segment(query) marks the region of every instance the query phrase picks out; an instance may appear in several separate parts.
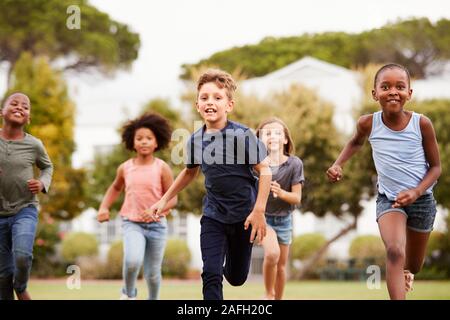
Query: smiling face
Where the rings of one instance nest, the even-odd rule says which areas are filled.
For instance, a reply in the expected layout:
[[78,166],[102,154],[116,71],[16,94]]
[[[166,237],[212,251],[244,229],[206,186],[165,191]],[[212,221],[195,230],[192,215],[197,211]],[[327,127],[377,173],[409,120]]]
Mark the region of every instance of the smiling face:
[[260,130],[259,136],[269,152],[278,152],[282,154],[285,146],[288,142],[288,140],[285,134],[283,125],[277,122],[273,122],[265,125]]
[[410,89],[408,76],[406,72],[399,68],[389,68],[382,71],[378,76],[374,90],[372,90],[372,95],[375,101],[379,102],[382,108],[383,112],[395,113],[403,111],[403,106],[411,97],[412,93],[412,89]]
[[23,126],[27,124],[30,119],[30,115],[31,107],[29,98],[25,94],[17,93],[10,96],[6,101],[2,109],[2,117],[4,118],[4,122],[16,126]]
[[135,131],[134,140],[134,148],[139,155],[146,156],[152,154],[158,146],[156,137],[155,137],[154,133],[150,129],[143,127],[144,128],[140,128]]
[[222,129],[226,125],[227,117],[227,113],[232,111],[234,105],[234,101],[230,99],[226,88],[220,88],[213,82],[209,82],[202,85],[199,91],[196,103],[197,110],[206,123],[207,128]]

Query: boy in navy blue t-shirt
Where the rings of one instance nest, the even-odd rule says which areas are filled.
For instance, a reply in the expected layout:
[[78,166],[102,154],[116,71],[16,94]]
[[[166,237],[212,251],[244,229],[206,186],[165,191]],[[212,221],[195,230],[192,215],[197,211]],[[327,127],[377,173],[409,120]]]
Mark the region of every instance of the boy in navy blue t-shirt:
[[[234,102],[232,94],[236,89],[235,82],[229,74],[220,70],[209,70],[200,77],[197,87],[198,91],[196,106],[205,123],[202,128],[196,131],[190,138],[187,145],[187,157],[186,166],[160,201],[147,210],[148,215],[160,215],[170,199],[188,185],[197,175],[201,168],[205,178],[206,195],[203,202],[203,216],[201,220],[201,246],[203,265],[203,297],[208,300],[223,300],[222,284],[223,274],[231,285],[238,286],[244,284],[249,271],[252,247],[255,238],[260,242],[266,234],[265,209],[268,196],[270,191],[271,173],[266,157],[267,153],[264,145],[247,126],[227,120],[227,114],[233,110]],[[255,176],[253,170],[259,172],[259,180]]]

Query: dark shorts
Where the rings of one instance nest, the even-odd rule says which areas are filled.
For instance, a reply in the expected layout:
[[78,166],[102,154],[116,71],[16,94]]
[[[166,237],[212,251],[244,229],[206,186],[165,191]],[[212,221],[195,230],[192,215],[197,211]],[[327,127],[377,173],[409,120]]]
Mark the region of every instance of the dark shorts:
[[403,214],[407,217],[407,227],[412,230],[419,232],[432,232],[436,213],[436,202],[432,194],[426,194],[421,196],[413,203],[405,207],[397,208],[392,208],[394,201],[389,200],[384,194],[378,194],[376,202],[376,209],[377,223],[381,216],[389,212],[399,212]]

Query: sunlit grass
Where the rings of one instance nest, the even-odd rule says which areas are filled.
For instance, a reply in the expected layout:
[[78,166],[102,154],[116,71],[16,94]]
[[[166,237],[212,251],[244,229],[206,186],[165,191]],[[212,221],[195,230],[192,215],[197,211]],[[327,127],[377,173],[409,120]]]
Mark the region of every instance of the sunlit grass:
[[[347,300],[356,300],[389,299],[385,283],[381,283],[380,289],[369,290],[365,282],[308,281],[291,281],[286,284],[284,299],[295,300],[324,300],[328,299]],[[68,289],[65,279],[47,280],[31,279],[29,283],[29,290],[33,299],[50,300],[113,300],[118,299],[123,282],[119,280],[111,281],[104,281],[82,280],[80,289]],[[161,287],[160,298],[166,300],[202,300],[202,290],[201,279],[185,281],[173,280],[163,280]],[[407,299],[450,299],[450,281],[414,281],[414,291],[407,295]],[[224,299],[229,300],[257,300],[263,298],[264,288],[262,280],[248,280],[242,287],[232,287],[224,279]],[[146,283],[140,279],[137,284],[138,290],[138,299],[147,299]]]

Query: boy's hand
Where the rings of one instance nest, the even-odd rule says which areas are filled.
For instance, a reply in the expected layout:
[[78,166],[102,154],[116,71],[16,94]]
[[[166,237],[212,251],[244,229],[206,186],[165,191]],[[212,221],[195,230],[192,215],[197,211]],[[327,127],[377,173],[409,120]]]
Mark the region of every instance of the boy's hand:
[[164,217],[164,209],[167,205],[167,201],[162,198],[148,209],[144,210],[143,217],[145,222],[159,222],[161,217]]
[[265,218],[264,213],[263,211],[257,211],[253,210],[249,215],[246,220],[244,224],[244,229],[247,230],[250,224],[252,227],[250,239],[250,242],[253,243],[255,239],[255,235],[257,238],[257,243],[261,243],[263,239],[266,235],[266,222]]
[[328,169],[326,173],[328,177],[328,178],[331,182],[335,182],[340,181],[343,175],[342,171],[343,171],[341,166],[334,164]]
[[44,187],[41,181],[39,180],[33,179],[31,179],[27,181],[27,184],[29,189],[33,194],[37,194],[41,191],[42,191]]
[[108,209],[102,208],[104,209],[99,209],[97,216],[97,221],[101,223],[102,222],[109,221],[110,215],[109,209]]
[[419,196],[421,195],[418,189],[411,189],[409,190],[401,191],[397,196],[395,202],[392,206],[392,208],[395,208],[404,207],[416,201]]

